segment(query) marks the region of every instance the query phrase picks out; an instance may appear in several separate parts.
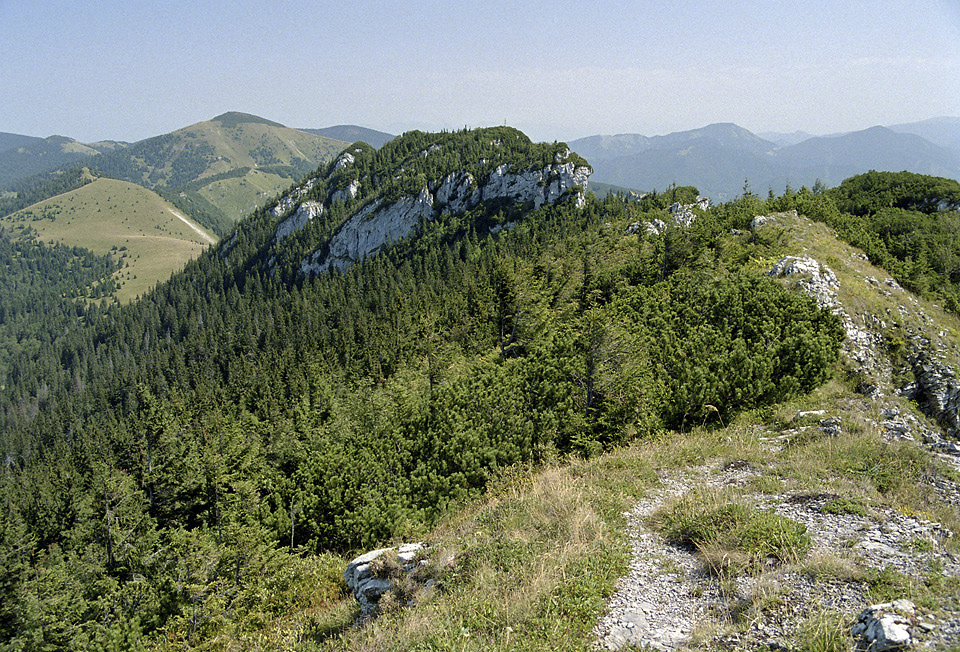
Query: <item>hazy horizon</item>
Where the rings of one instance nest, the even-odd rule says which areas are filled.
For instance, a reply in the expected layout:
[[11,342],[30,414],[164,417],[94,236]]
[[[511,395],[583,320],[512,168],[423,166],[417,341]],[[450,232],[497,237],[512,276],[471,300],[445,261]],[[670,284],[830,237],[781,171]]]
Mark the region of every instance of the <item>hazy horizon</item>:
[[654,136],[730,121],[751,131],[826,135],[960,114],[960,4],[947,0],[895,2],[719,2],[611,2],[599,7],[565,1],[524,3],[486,2],[462,6],[428,0],[360,2],[341,8],[304,0],[268,6],[251,0],[182,4],[177,2],[72,4],[58,0],[40,4],[0,0],[0,131],[45,137],[56,133],[89,142],[107,139],[133,141],[164,133],[231,111],[243,111],[301,129],[351,123],[392,133],[510,124],[538,141],[569,140],[596,134],[638,133]]

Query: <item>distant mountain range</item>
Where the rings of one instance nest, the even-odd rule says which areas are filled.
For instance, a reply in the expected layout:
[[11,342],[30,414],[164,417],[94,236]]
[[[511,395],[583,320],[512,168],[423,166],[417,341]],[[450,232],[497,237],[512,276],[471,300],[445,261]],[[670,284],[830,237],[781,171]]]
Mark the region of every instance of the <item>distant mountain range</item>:
[[[99,167],[115,168],[118,160],[143,159],[142,152],[158,145],[161,138],[169,149],[192,151],[211,145],[218,160],[217,168],[225,168],[235,163],[240,167],[251,167],[288,164],[305,168],[304,174],[315,168],[318,160],[309,151],[317,141],[311,138],[305,150],[303,133],[330,141],[337,141],[340,148],[360,140],[378,148],[395,137],[391,134],[355,125],[339,125],[316,129],[291,129],[279,123],[246,113],[228,112],[212,119],[173,132],[134,143],[111,141],[83,143],[71,138],[57,135],[44,138],[4,132],[0,132],[0,190],[8,189],[18,181],[62,167],[82,163],[91,156],[130,149],[126,155],[117,154]],[[254,139],[271,133],[271,143],[229,142],[210,142],[217,128],[234,131],[239,128],[257,132]],[[168,165],[155,166],[139,161],[134,168],[164,168]],[[138,172],[124,169],[123,176],[136,177]],[[236,139],[236,134],[227,134],[227,140]],[[187,138],[186,144],[179,142],[180,135]],[[329,147],[322,147],[325,155],[330,155]],[[211,131],[208,127],[212,122],[218,125]],[[169,177],[171,171],[159,175]],[[286,155],[278,150],[289,149]],[[262,163],[269,158],[271,163]]]
[[52,136],[45,138],[40,138],[0,132],[0,190],[13,182],[66,165],[74,164],[92,156],[126,147],[127,143],[116,141],[108,141],[86,144],[64,136]]
[[869,129],[831,136],[813,137],[800,131],[790,134],[766,133],[762,137],[732,123],[713,124],[699,129],[652,137],[635,134],[588,137],[568,142],[572,149],[589,160],[595,171],[591,180],[641,190],[664,189],[672,184],[696,186],[703,194],[718,200],[725,200],[743,193],[745,184],[756,194],[765,194],[769,188],[779,195],[788,184],[794,188],[813,185],[818,181],[827,186],[835,186],[848,177],[871,170],[886,171],[908,171],[960,179],[960,118],[939,118],[922,122]]
[[93,176],[132,182],[159,194],[206,227],[218,233],[227,231],[237,219],[255,209],[341,151],[349,142],[286,127],[279,123],[246,113],[228,112],[214,118],[132,144],[119,142],[84,144],[69,138],[54,136],[45,139],[0,132],[0,216],[25,207],[24,198],[34,203],[76,188],[63,180],[74,177],[81,184],[87,177],[71,172],[81,166],[88,168]]
[[396,137],[395,135],[359,126],[355,125],[338,125],[319,129],[299,129],[305,132],[350,143],[361,141],[366,143],[377,149]]

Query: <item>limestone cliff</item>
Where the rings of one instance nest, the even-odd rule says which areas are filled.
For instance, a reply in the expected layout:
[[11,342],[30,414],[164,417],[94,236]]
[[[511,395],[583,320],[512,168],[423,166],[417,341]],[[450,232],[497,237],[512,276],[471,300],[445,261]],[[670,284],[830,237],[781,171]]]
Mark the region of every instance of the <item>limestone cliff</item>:
[[[316,241],[307,257],[299,259],[298,268],[301,274],[315,274],[330,270],[341,270],[380,251],[385,246],[412,236],[423,221],[431,221],[445,212],[461,213],[489,203],[506,203],[536,209],[569,197],[579,208],[585,204],[585,189],[592,170],[586,162],[561,144],[536,146],[518,131],[506,127],[453,134],[403,136],[379,152],[354,145],[337,158],[324,173],[281,196],[271,211],[278,220],[272,243],[276,245],[304,229],[315,219],[336,220],[329,238]],[[271,253],[271,267],[279,256]],[[492,233],[510,225],[499,225]]]
[[579,187],[576,198],[577,205],[582,206],[585,200],[582,188],[586,187],[591,169],[585,166],[575,166],[571,161],[533,170],[512,172],[508,164],[501,165],[493,170],[483,184],[478,184],[471,174],[463,171],[451,172],[432,188],[424,186],[418,194],[404,197],[386,206],[378,199],[365,206],[348,219],[330,242],[329,251],[318,250],[301,264],[302,273],[318,273],[331,269],[342,269],[377,252],[385,245],[409,237],[415,230],[422,219],[430,220],[443,211],[460,212],[471,209],[483,202],[507,198],[518,203],[532,203],[534,208],[558,201],[570,188]]

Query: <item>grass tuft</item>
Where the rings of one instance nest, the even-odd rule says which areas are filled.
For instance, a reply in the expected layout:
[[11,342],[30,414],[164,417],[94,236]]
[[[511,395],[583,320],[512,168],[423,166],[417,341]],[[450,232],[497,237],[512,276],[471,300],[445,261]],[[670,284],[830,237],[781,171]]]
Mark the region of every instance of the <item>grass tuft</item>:
[[696,549],[710,572],[721,577],[735,576],[747,570],[756,571],[761,569],[765,560],[771,559],[781,563],[797,561],[811,548],[811,541],[804,525],[770,512],[763,512],[744,501],[719,490],[708,489],[690,492],[659,510],[651,518],[651,523],[672,543]]

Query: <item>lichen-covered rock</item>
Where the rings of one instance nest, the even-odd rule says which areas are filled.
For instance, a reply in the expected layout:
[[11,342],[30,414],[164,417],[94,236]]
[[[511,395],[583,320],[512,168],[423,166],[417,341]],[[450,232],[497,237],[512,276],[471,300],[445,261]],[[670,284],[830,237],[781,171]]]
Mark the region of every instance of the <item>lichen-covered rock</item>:
[[348,564],[344,574],[345,583],[360,605],[362,619],[375,614],[382,596],[395,588],[395,578],[377,575],[376,560],[395,551],[397,562],[400,566],[401,573],[410,573],[426,562],[419,558],[427,548],[424,543],[419,542],[402,545],[398,548],[382,548],[368,552],[356,558]]

